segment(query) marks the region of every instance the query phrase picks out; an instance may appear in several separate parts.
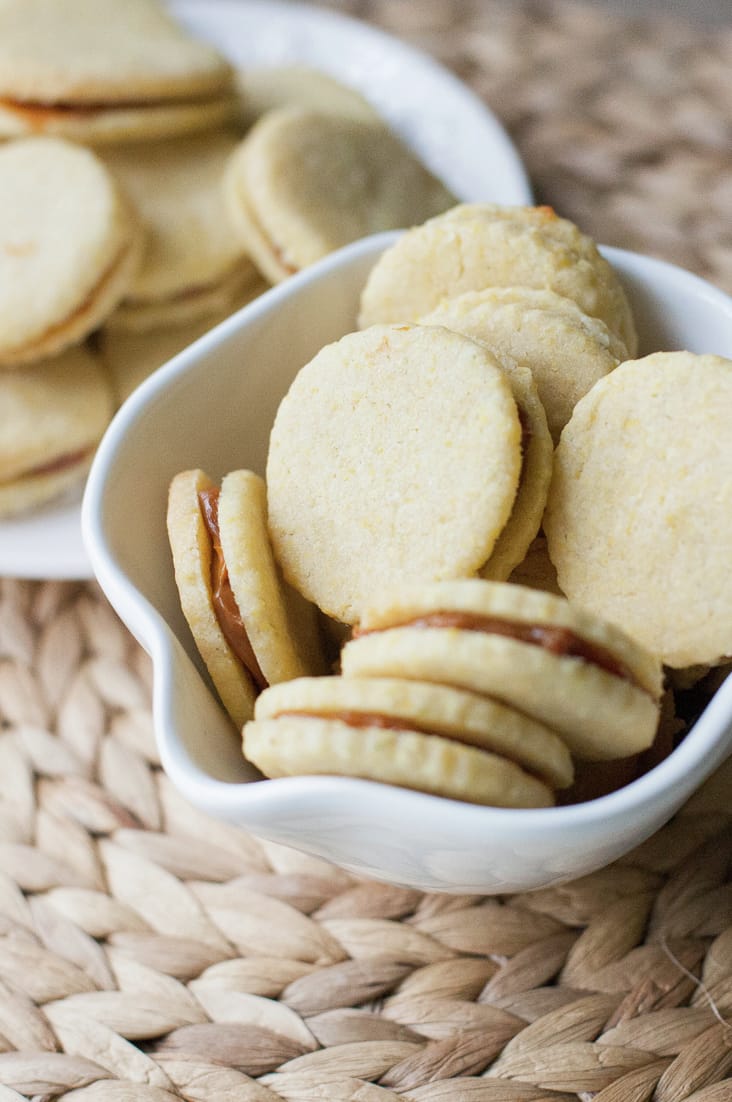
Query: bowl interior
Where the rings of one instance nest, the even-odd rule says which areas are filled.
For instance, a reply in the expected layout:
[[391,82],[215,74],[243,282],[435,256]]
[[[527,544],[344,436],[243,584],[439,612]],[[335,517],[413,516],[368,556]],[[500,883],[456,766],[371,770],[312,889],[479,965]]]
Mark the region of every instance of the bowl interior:
[[[270,429],[279,403],[297,372],[322,346],[355,329],[359,295],[370,267],[397,234],[383,234],[351,245],[278,286],[212,331],[149,378],[118,412],[99,449],[86,489],[83,511],[84,536],[97,577],[123,620],[152,656],[155,669],[155,722],[164,766],[188,798],[213,813],[351,867],[400,882],[447,890],[527,888],[596,868],[638,842],[670,816],[732,749],[732,684],[725,685],[679,750],[658,768],[625,789],[588,804],[533,813],[471,807],[366,782],[332,778],[299,778],[241,786],[259,776],[242,760],[239,742],[216,700],[180,610],[165,527],[166,498],[170,478],[180,470],[202,466],[214,479],[242,466],[264,474]],[[662,348],[729,354],[732,349],[732,300],[701,280],[668,264],[616,249],[604,249],[631,295],[641,338],[640,354]],[[499,869],[499,856],[484,845],[469,858],[462,840],[510,823],[513,840],[521,839],[519,864]],[[427,850],[430,831],[436,845],[446,845],[448,834],[462,862],[459,877],[453,857],[440,863],[441,873],[404,872],[417,847]],[[371,863],[354,855],[358,829],[374,832],[376,816],[384,839],[402,831],[400,855],[385,858],[386,842]],[[338,807],[338,827],[325,835],[325,820]],[[574,857],[555,861],[559,837],[564,851]],[[608,838],[605,823],[612,814],[616,832]]]

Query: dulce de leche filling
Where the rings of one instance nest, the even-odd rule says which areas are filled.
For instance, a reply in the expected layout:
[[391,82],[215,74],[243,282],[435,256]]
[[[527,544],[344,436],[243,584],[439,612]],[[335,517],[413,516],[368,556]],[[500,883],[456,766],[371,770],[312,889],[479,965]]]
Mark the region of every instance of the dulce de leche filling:
[[228,645],[249,674],[258,693],[269,687],[254,652],[232,590],[221,544],[218,514],[219,489],[205,489],[198,492],[199,505],[204,523],[211,542],[211,582],[212,602],[217,620]]
[[[634,674],[625,664],[606,648],[580,636],[570,628],[544,624],[535,624],[461,611],[438,611],[389,625],[389,627],[431,628],[454,629],[491,634],[510,638],[523,643],[540,647],[556,656],[577,658],[627,682],[643,689]],[[386,628],[354,629],[354,638]]]

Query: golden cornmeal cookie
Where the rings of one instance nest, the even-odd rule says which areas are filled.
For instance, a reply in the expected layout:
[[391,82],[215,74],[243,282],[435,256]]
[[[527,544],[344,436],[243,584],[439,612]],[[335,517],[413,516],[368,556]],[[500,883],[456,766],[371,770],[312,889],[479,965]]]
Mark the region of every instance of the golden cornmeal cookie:
[[280,281],[340,247],[369,234],[410,225],[447,208],[455,200],[446,189],[384,125],[335,113],[288,107],[269,112],[254,125],[230,161],[225,184],[228,205],[243,242],[262,274],[273,282]]
[[245,121],[250,124],[269,111],[292,105],[369,121],[378,121],[379,116],[371,105],[360,93],[323,72],[301,65],[263,67],[241,70],[236,74],[236,83],[242,95],[242,110]]
[[[365,778],[467,801],[503,807],[544,807],[554,803],[551,787],[503,755],[481,747],[487,734],[489,743],[496,717],[480,710],[483,702],[466,694],[431,686],[383,679],[371,681],[331,677],[297,680],[264,692],[257,702],[254,721],[245,724],[243,735],[243,754],[270,778],[307,774],[333,774]],[[522,723],[518,716],[512,730],[504,733],[503,741],[512,745]],[[565,748],[561,757],[563,779],[572,774]],[[455,737],[456,724],[467,737],[462,741]]]
[[225,306],[242,288],[259,280],[256,270],[245,254],[229,219],[223,197],[222,180],[226,165],[240,138],[232,132],[222,130],[159,143],[154,146],[124,145],[106,152],[103,159],[131,199],[146,231],[145,249],[138,269],[113,323],[142,329],[152,316],[153,325],[160,325],[168,308],[179,322],[210,314]]
[[521,426],[507,378],[483,345],[439,327],[378,327],[349,335],[323,349],[299,372],[279,408],[271,434],[267,467],[270,531],[276,555],[290,583],[331,617],[353,624],[373,597],[405,582],[471,575],[486,562],[513,507],[521,466]]
[[522,286],[550,290],[574,301],[588,315],[599,318],[622,339],[630,354],[634,353],[637,337],[628,301],[616,274],[591,241],[571,223],[559,218],[546,208],[506,208],[487,204],[458,206],[407,232],[379,258],[370,274],[361,297],[360,327],[379,323],[412,321],[436,308],[444,298],[495,286]]
[[81,482],[89,466],[95,449],[112,415],[112,397],[105,375],[96,358],[87,348],[80,346],[66,351],[55,358],[0,374],[0,516],[6,516],[32,508],[56,497],[69,487]]
[[256,694],[270,683],[316,671],[319,662],[312,610],[291,610],[271,553],[266,528],[265,488],[261,478],[248,471],[235,471],[224,478],[221,489],[201,470],[192,470],[177,475],[170,484],[167,523],[181,605],[195,642],[225,708],[238,726],[252,716]]
[[195,289],[165,300],[142,302],[121,302],[105,323],[105,328],[125,334],[136,335],[143,339],[154,331],[200,326],[203,332],[268,290],[270,286],[245,262],[216,284],[206,288]]
[[368,726],[380,726],[414,730],[453,739],[500,756],[523,768],[553,788],[566,788],[572,783],[574,771],[570,754],[561,739],[546,727],[503,705],[472,693],[425,682],[384,678],[317,677],[293,680],[274,686],[259,696],[255,709],[255,719],[272,719],[295,715],[334,720],[360,728]]
[[491,287],[446,300],[420,321],[425,324],[440,324],[485,343],[504,367],[516,363],[530,369],[535,380],[552,437],[556,443],[577,402],[598,381],[629,356],[624,344],[603,322],[586,314],[572,301],[551,291],[522,287]]
[[137,136],[156,137],[215,124],[236,110],[232,71],[220,54],[210,45],[198,40],[176,23],[162,5],[150,0],[37,0],[1,0],[0,5],[0,136],[47,133],[80,141],[118,140]]
[[342,669],[346,676],[411,678],[452,685],[490,696],[546,724],[558,733],[576,757],[598,760],[629,756],[651,745],[657,728],[662,673],[659,661],[616,628],[550,594],[513,585],[465,579],[405,590],[364,611],[358,637],[346,644],[342,653]]
[[84,338],[110,314],[131,283],[139,256],[139,230],[130,208],[109,172],[92,152],[56,139],[36,138],[0,145],[0,366],[10,366],[47,357]]
[[594,387],[576,408],[557,449],[554,474],[544,526],[561,587],[571,600],[619,625],[671,668],[713,663],[732,654],[732,583],[726,535],[732,515],[732,450],[728,441],[732,412],[732,360],[683,352],[660,352],[622,365]]

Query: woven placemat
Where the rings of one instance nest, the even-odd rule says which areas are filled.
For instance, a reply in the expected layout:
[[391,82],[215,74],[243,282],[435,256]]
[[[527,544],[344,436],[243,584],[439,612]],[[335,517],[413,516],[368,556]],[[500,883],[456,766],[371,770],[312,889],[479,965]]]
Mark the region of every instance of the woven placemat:
[[[0,1102],[22,1097],[120,1102],[315,1102],[395,1102],[399,1098],[423,1102],[731,1102],[732,1085],[732,764],[721,770],[662,832],[613,867],[563,887],[504,899],[436,896],[361,881],[317,860],[252,838],[189,808],[160,771],[151,727],[149,663],[93,585],[5,581],[0,588]],[[505,122],[526,159],[538,194],[603,241],[642,249],[684,264],[732,291],[732,188],[729,175],[732,31],[709,33],[663,19],[636,21],[568,3],[503,4],[476,0],[370,0],[334,5],[380,24],[435,53],[481,93]]]

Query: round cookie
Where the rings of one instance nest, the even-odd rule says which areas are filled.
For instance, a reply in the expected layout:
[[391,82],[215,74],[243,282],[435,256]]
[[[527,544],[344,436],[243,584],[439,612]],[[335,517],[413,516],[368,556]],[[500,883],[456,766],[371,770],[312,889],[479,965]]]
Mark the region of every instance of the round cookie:
[[732,361],[716,356],[664,351],[622,365],[595,386],[577,406],[559,444],[544,527],[562,590],[574,601],[617,624],[673,668],[714,663],[732,653],[732,584],[726,535],[732,515],[732,453],[729,446],[729,426],[732,415]]
[[0,517],[28,510],[56,497],[68,488],[81,482],[90,464],[95,448],[112,416],[112,397],[104,374],[94,355],[84,346],[68,350],[52,359],[0,374]]
[[529,368],[535,380],[552,437],[556,443],[577,402],[598,381],[629,356],[624,344],[603,322],[586,314],[571,300],[550,291],[524,287],[492,287],[444,300],[434,311],[419,320],[423,323],[443,325],[485,343],[504,367],[517,363]]
[[215,48],[196,38],[176,22],[160,3],[149,0],[69,0],[2,0],[0,7],[0,96],[23,103],[68,104],[136,103],[212,95],[230,86],[231,69]]
[[423,733],[433,733],[485,750],[514,762],[552,787],[565,788],[572,783],[574,771],[570,755],[562,740],[546,727],[496,702],[471,693],[431,683],[387,678],[348,678],[335,676],[289,681],[273,687],[259,697],[255,709],[256,719],[271,719],[293,714],[334,719],[360,726],[379,724],[410,727]]
[[81,340],[110,314],[131,283],[139,256],[140,241],[137,225],[112,176],[91,152],[56,139],[40,138],[0,145],[0,366],[11,366],[52,355]]
[[560,219],[548,208],[502,208],[490,204],[458,206],[409,231],[380,257],[371,272],[361,297],[360,327],[380,323],[411,321],[436,308],[443,299],[493,286],[523,286],[549,290],[575,301],[585,313],[600,319],[619,336],[632,355],[637,341],[630,306],[617,276],[590,239],[567,220]]
[[245,286],[258,280],[255,268],[246,256],[229,220],[222,194],[222,179],[229,157],[238,144],[239,136],[225,130],[159,143],[153,147],[123,146],[106,152],[104,160],[134,204],[147,235],[142,260],[114,322],[142,329],[151,321],[159,325],[167,307],[178,314],[178,321],[208,315],[225,305]]
[[249,471],[236,471],[224,478],[221,489],[201,470],[191,470],[177,475],[170,484],[167,525],[181,605],[195,642],[226,710],[239,728],[252,714],[257,693],[279,679],[315,672],[318,662],[314,619],[304,610],[288,610],[289,593],[285,593],[271,552],[266,529],[265,489],[262,480]]
[[[437,693],[425,693],[422,700],[415,684],[409,699],[400,684],[387,681],[360,682],[338,678],[320,678],[324,685],[315,687],[311,682],[291,681],[285,694],[263,694],[257,704],[255,720],[244,725],[243,748],[246,757],[270,777],[310,774],[333,774],[359,777],[477,803],[507,807],[549,807],[554,801],[550,787],[506,758],[440,734],[442,726],[450,726],[453,701],[442,704]],[[316,700],[321,712],[308,712]]]
[[270,532],[277,557],[289,582],[330,616],[352,624],[375,595],[411,581],[471,575],[486,562],[513,507],[521,465],[521,427],[507,378],[485,348],[468,339],[438,327],[378,327],[349,335],[323,349],[298,374],[280,406],[271,433],[267,469]]
[[447,208],[454,200],[446,189],[386,127],[373,121],[345,117],[336,113],[288,107],[266,113],[252,128],[230,161],[225,184],[228,206],[246,247],[262,274],[273,282],[280,281],[340,247],[369,234],[413,224]]
[[563,738],[571,752],[582,759],[598,760],[625,757],[651,745],[657,728],[662,676],[660,662],[616,628],[554,596],[519,586],[463,579],[403,591],[364,611],[358,636],[343,647],[342,666],[345,676],[412,678],[451,685],[491,696],[547,725]]

